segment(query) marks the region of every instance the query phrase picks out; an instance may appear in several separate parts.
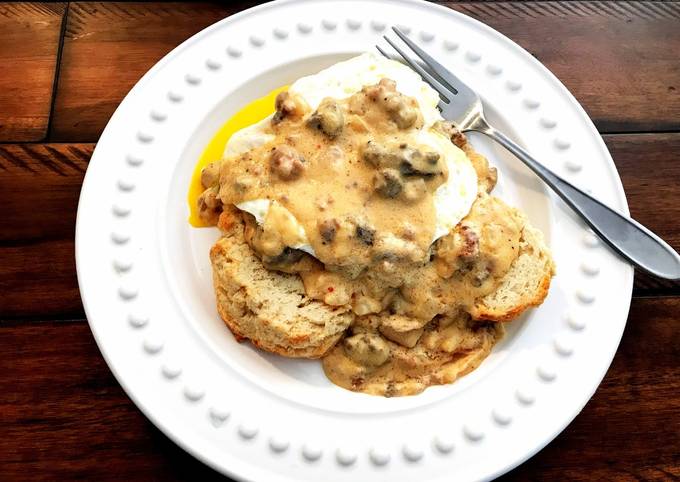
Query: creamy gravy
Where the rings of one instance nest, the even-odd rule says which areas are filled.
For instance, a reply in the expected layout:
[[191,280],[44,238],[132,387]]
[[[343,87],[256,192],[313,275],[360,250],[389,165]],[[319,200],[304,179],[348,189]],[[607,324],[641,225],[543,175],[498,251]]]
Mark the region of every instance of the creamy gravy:
[[[494,291],[518,254],[523,216],[488,193],[495,185],[495,170],[467,144],[463,136],[446,123],[440,127],[469,157],[478,175],[479,194],[469,213],[450,233],[432,244],[435,228],[434,192],[447,178],[446,162],[417,141],[417,131],[422,125],[422,116],[415,100],[396,92],[394,83],[386,79],[344,100],[325,99],[314,113],[303,101],[284,92],[277,97],[277,110],[269,127],[274,140],[241,155],[204,169],[204,193],[199,199],[199,209],[205,221],[214,224],[222,206],[258,199],[270,200],[270,206],[262,225],[246,214],[246,240],[268,268],[301,275],[307,296],[335,306],[350,306],[357,316],[355,324],[324,359],[324,371],[334,383],[353,390],[385,395],[413,394],[434,383],[445,383],[474,368],[486,355],[500,335],[500,328],[471,321],[467,313],[476,299]],[[312,247],[314,257],[296,248],[307,243]]]
[[418,333],[419,339],[413,346],[391,342],[389,338],[381,337],[379,328],[381,321],[377,316],[362,317],[353,327],[351,333],[334,347],[323,359],[323,367],[328,378],[338,385],[350,390],[389,397],[417,394],[432,385],[450,383],[476,368],[489,353],[495,342],[503,336],[503,324],[471,322],[463,313],[455,316],[436,318]]
[[[369,267],[377,258],[392,256],[395,243],[408,250],[413,261],[425,261],[435,230],[434,190],[447,180],[446,163],[435,153],[418,143],[416,136],[422,121],[415,100],[396,93],[392,84],[369,87],[343,101],[325,100],[314,114],[300,99],[284,98],[270,126],[274,140],[239,157],[225,160],[220,167],[218,196],[223,204],[237,204],[254,199],[269,199],[274,209],[269,210],[256,251],[267,256],[275,256],[285,248],[304,242],[287,211],[301,224],[317,259],[326,265],[345,267],[354,271]],[[412,113],[397,117],[383,99],[394,99],[395,104]],[[420,174],[418,160],[428,171]],[[289,110],[284,111],[285,101],[290,103]],[[427,155],[431,161],[421,159]]]

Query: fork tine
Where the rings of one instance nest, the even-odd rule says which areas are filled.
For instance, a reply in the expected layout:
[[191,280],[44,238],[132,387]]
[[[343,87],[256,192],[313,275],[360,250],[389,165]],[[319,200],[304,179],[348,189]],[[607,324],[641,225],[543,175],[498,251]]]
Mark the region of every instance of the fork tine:
[[[445,96],[438,92],[440,99],[438,106],[441,110],[444,107],[440,107],[444,105],[448,102],[448,100]],[[389,59],[393,58],[382,48],[378,45],[374,45],[381,55],[382,54],[385,58]]]
[[375,46],[379,53],[383,55],[385,57],[389,59],[390,59],[390,56],[386,53],[384,49],[382,49],[379,45],[375,45]]
[[448,103],[455,94],[442,84],[413,60],[400,48],[390,39],[385,36],[383,38],[387,41],[411,67],[419,73],[424,80],[428,83],[437,91],[444,101]]
[[447,69],[409,38],[396,27],[392,27],[393,31],[398,35],[401,40],[408,45],[423,62],[427,65],[442,79],[446,81],[456,94],[465,89],[470,90],[468,86],[454,75]]

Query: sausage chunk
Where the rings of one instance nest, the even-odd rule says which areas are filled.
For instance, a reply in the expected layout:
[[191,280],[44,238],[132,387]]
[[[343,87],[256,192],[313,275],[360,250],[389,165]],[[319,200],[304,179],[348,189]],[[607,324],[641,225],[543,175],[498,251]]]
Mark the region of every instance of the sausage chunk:
[[366,226],[361,225],[357,225],[355,231],[356,236],[360,241],[369,246],[373,246],[375,235],[375,230]]
[[459,236],[458,240],[460,248],[459,256],[462,260],[467,262],[472,261],[479,255],[479,237],[475,231],[468,225],[462,224],[459,230],[455,234]]
[[397,198],[402,191],[403,183],[399,171],[392,169],[383,169],[375,174],[374,181],[374,190],[384,197],[391,198]]
[[378,168],[385,168],[398,169],[403,176],[417,176],[430,177],[442,172],[442,165],[440,161],[440,155],[432,151],[426,151],[410,146],[405,143],[397,145],[383,144],[373,141],[368,141],[362,152],[363,159],[372,166]]
[[221,201],[218,196],[218,186],[214,186],[207,189],[199,196],[198,201],[199,217],[205,222],[211,225],[215,225],[223,208]]
[[305,110],[305,104],[303,100],[287,91],[283,91],[278,94],[275,100],[275,107],[276,111],[272,119],[272,123],[275,125],[287,118],[294,118],[302,116]]
[[371,367],[377,367],[384,364],[389,359],[390,353],[389,345],[379,335],[370,333],[361,333],[347,338],[343,341],[343,348],[348,357],[361,364]]
[[439,121],[433,126],[438,130],[448,137],[456,146],[462,149],[466,146],[467,142],[466,136],[460,131],[456,125],[451,122],[443,121]]
[[298,262],[303,256],[304,252],[300,250],[288,247],[285,247],[283,251],[279,255],[272,257],[268,258],[268,262],[272,264],[290,264]]
[[322,221],[319,221],[318,226],[319,232],[322,240],[322,244],[328,244],[333,242],[336,236],[338,230],[340,226],[338,221],[335,219],[326,219]]
[[344,124],[344,116],[341,107],[336,101],[331,98],[325,98],[314,113],[310,117],[308,121],[309,126],[320,130],[329,137],[333,138],[337,136],[342,132]]
[[391,154],[384,145],[373,141],[368,141],[363,150],[362,155],[363,159],[370,165],[375,168],[388,167],[395,167],[393,164]]
[[393,80],[386,78],[382,78],[379,83],[371,86],[364,87],[363,91],[370,100],[377,102],[382,106],[399,129],[407,129],[416,125],[419,119],[419,109],[416,101],[412,98],[404,95],[396,91],[396,84]]
[[448,278],[456,272],[462,276],[474,271],[473,279],[473,285],[478,286],[477,281],[481,282],[489,275],[485,272],[487,267],[480,263],[480,241],[479,234],[469,225],[462,223],[448,235],[440,240],[437,246],[437,270],[441,277]]
[[287,181],[299,178],[303,172],[305,168],[304,160],[300,154],[293,148],[287,145],[283,144],[275,147],[271,152],[270,159],[270,164],[271,172],[283,180]]
[[219,178],[220,162],[218,161],[214,161],[204,167],[201,171],[201,183],[204,188],[208,188],[212,186],[218,182]]
[[401,172],[404,176],[421,176],[428,177],[442,172],[441,164],[439,162],[440,156],[438,153],[430,151],[424,151],[406,146],[401,148],[400,163],[399,167]]

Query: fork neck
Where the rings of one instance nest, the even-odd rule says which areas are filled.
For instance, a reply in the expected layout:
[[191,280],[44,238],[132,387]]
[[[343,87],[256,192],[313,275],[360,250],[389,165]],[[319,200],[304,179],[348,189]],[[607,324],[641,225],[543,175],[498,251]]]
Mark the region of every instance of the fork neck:
[[497,131],[488,123],[481,112],[477,111],[478,112],[473,112],[468,116],[464,120],[461,124],[462,128],[460,129],[464,132],[471,131],[479,132],[487,135],[492,137]]

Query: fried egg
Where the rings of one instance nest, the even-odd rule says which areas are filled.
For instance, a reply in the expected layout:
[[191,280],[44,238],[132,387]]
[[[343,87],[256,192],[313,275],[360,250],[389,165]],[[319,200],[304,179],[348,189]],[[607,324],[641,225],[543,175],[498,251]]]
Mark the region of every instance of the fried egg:
[[[376,84],[383,78],[389,78],[396,82],[398,92],[417,99],[424,121],[423,127],[415,134],[418,141],[438,153],[448,167],[448,180],[434,192],[435,214],[436,224],[433,242],[445,235],[467,215],[477,195],[477,175],[470,161],[462,150],[453,144],[448,138],[432,126],[443,118],[437,108],[439,97],[436,91],[423,81],[418,74],[403,64],[372,53],[366,53],[348,60],[337,63],[319,73],[301,78],[290,86],[289,91],[302,97],[312,109],[316,109],[324,97],[344,99],[361,90],[364,86]],[[262,120],[233,134],[226,145],[223,158],[231,158],[272,141],[275,137],[266,131],[271,115]],[[259,224],[263,224],[270,207],[270,200],[256,199],[240,203],[236,207],[253,215]],[[300,242],[294,247],[315,255],[307,238],[303,228],[299,226]]]

